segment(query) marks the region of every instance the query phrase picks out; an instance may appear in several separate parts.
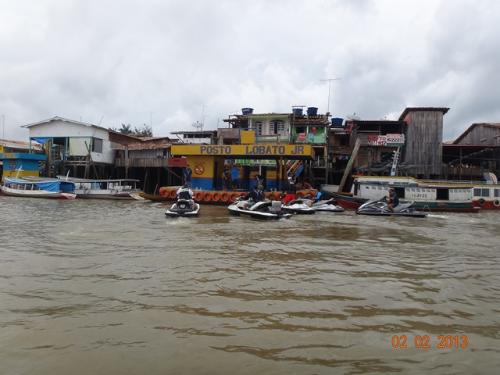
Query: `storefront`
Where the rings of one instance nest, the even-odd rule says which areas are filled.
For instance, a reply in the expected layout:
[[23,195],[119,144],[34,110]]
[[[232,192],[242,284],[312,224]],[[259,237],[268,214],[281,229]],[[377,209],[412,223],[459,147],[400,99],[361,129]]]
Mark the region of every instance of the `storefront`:
[[311,145],[269,144],[246,144],[242,145],[172,145],[170,153],[174,156],[183,156],[187,158],[187,164],[192,172],[192,187],[205,190],[228,189],[241,189],[246,190],[255,185],[257,180],[257,175],[262,176],[266,190],[282,189],[287,179],[287,161],[292,160],[309,160],[313,158],[313,150]]

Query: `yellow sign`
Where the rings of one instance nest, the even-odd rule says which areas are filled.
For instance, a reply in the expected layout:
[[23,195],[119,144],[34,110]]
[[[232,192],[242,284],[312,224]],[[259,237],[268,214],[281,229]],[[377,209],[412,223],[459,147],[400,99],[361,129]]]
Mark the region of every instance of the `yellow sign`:
[[211,156],[250,156],[254,157],[258,156],[275,157],[312,157],[312,149],[311,145],[269,144],[250,144],[246,145],[172,145],[171,150],[171,154],[175,156],[186,156],[190,155]]

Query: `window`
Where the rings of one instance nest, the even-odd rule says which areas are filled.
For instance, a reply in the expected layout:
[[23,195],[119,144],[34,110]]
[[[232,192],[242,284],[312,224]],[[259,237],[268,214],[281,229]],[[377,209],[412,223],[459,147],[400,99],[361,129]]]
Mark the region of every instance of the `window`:
[[500,197],[500,189],[494,189],[494,196],[496,197]]
[[284,122],[281,120],[275,120],[271,121],[271,128],[272,134],[283,134],[284,132],[285,127],[284,126]]
[[262,135],[262,128],[263,126],[261,121],[258,121],[253,124],[253,125],[256,135]]
[[484,197],[488,197],[490,196],[489,191],[489,189],[485,188],[486,189],[474,188],[474,192],[473,190],[474,196]]
[[92,147],[92,151],[98,153],[102,153],[103,147],[103,140],[98,138],[93,138]]

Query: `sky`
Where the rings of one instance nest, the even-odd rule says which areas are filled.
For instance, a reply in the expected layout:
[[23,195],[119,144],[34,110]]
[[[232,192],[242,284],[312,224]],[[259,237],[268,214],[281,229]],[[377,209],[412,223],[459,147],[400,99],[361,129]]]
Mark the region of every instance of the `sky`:
[[[60,116],[117,129],[123,123],[138,127],[152,124],[154,136],[166,136],[174,130],[194,130],[193,123],[200,120],[208,130],[228,126],[222,120],[246,107],[252,107],[257,112],[290,112],[293,105],[315,106],[323,114],[329,109],[334,117],[358,116],[362,119],[397,119],[406,106],[450,107],[444,119],[444,139],[453,139],[473,122],[500,122],[500,29],[497,25],[500,12],[500,2],[493,0],[418,0],[296,0],[114,0],[0,0],[0,113],[5,120],[3,130],[0,116],[0,138],[27,140],[29,132],[20,125]],[[328,78],[340,78],[331,82],[330,102]]]

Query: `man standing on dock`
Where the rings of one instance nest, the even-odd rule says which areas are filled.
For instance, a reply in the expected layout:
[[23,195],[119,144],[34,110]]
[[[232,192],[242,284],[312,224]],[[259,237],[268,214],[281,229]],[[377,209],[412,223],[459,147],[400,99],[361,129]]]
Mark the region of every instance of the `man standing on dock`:
[[184,184],[188,186],[189,187],[191,187],[191,185],[192,171],[189,165],[187,165],[186,168],[184,168],[183,172]]

